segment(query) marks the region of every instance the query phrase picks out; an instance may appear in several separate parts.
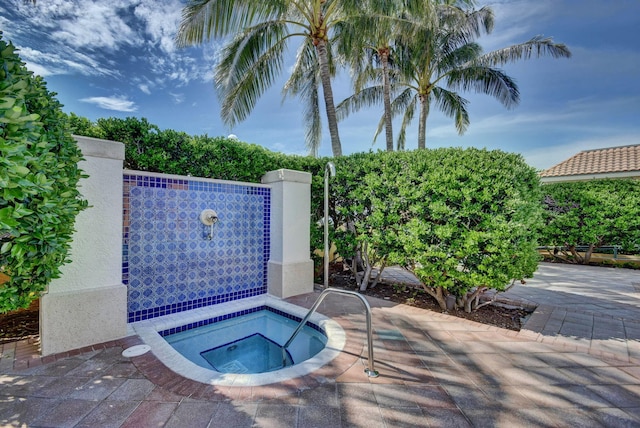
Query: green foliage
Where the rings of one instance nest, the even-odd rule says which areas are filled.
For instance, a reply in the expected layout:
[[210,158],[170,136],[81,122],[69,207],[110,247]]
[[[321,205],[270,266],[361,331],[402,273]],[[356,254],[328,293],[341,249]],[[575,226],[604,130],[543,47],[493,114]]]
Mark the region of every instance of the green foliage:
[[[321,123],[320,119],[321,97],[318,89],[322,85],[322,92],[334,157],[341,156],[342,151],[333,99],[331,80],[335,73],[331,42],[333,27],[343,22],[348,15],[347,11],[356,9],[354,1],[296,0],[269,2],[238,0],[217,1],[207,0],[187,0],[182,13],[183,18],[176,39],[179,46],[189,46],[209,41],[213,37],[229,36],[216,65],[214,80],[221,103],[221,119],[231,127],[247,118],[264,92],[275,83],[284,69],[290,70],[290,76],[283,88],[283,96],[298,96],[303,104],[306,141],[311,153],[316,154],[321,141]],[[301,41],[296,60],[292,67],[284,67],[288,47],[297,39]]]
[[[152,139],[154,134],[159,133],[159,128],[155,125],[149,123],[146,118],[139,119],[133,117],[129,117],[125,119],[113,118],[102,118],[97,120],[96,126],[100,131],[104,139],[125,143],[125,168],[146,171],[144,170],[159,171],[155,168],[149,169],[149,164],[154,165],[154,160],[158,161],[158,152],[163,147],[155,147]],[[158,167],[163,166],[159,163]]]
[[[472,91],[492,96],[507,108],[515,107],[519,101],[519,92],[516,82],[499,67],[518,60],[547,55],[555,58],[570,57],[571,53],[565,45],[552,42],[550,38],[534,37],[528,41],[485,53],[476,41],[483,33],[490,34],[494,25],[494,13],[490,7],[483,7],[477,10],[466,8],[474,5],[474,1],[438,2],[365,2],[374,8],[363,8],[364,15],[346,22],[340,40],[346,43],[338,45],[342,53],[352,65],[355,93],[336,106],[340,116],[345,116],[362,108],[385,102],[384,114],[379,123],[375,135],[391,124],[391,117],[403,115],[398,138],[398,148],[404,150],[407,126],[413,121],[418,109],[418,148],[425,148],[427,119],[430,111],[437,109],[454,120],[457,131],[462,135],[470,124],[468,106],[469,100],[464,98],[464,92]],[[378,47],[377,61],[356,61],[359,52],[365,53],[365,45]],[[387,135],[387,150],[392,149],[390,128]],[[354,25],[361,20],[370,21],[363,26]],[[390,21],[386,15],[403,18]],[[389,55],[388,65],[382,51]]]
[[0,34],[0,131],[0,272],[11,278],[8,282],[0,285],[0,313],[28,306],[46,287],[50,280],[60,275],[59,267],[66,262],[72,237],[75,217],[86,206],[77,189],[78,180],[83,176],[77,164],[83,158],[67,127],[67,119],[53,93],[48,92],[42,79],[28,71],[16,53],[14,46],[3,41]]
[[[321,229],[316,230],[317,223],[322,217],[323,178],[322,172],[327,160],[308,157],[286,155],[272,152],[260,146],[246,143],[223,137],[191,136],[185,133],[172,130],[162,130],[157,126],[148,122],[145,118],[140,119],[132,117],[124,119],[114,118],[100,119],[95,123],[83,118],[72,115],[71,119],[74,126],[74,132],[80,135],[107,139],[125,143],[125,168],[136,170],[237,181],[259,183],[266,172],[283,168],[310,172],[313,178],[312,187],[312,221],[311,250],[322,247],[323,239]],[[319,257],[314,257],[315,264],[320,265],[322,261]]]
[[572,260],[583,263],[589,263],[591,250],[583,256],[576,251],[576,246],[585,246],[592,250],[598,246],[619,245],[626,251],[637,251],[636,245],[640,245],[640,180],[598,180],[548,184],[543,186],[545,211],[544,215],[545,225],[541,245],[564,247]]
[[511,280],[531,276],[537,267],[536,239],[541,222],[540,190],[537,175],[518,155],[472,149],[440,149],[431,151],[366,154],[336,160],[339,184],[333,186],[340,222],[353,226],[340,234],[339,252],[352,251],[364,242],[376,249],[379,258],[387,257],[389,263],[398,263],[413,271],[423,283],[426,291],[436,298],[443,307],[446,294],[454,294],[460,303],[468,306],[475,293],[488,288],[503,290]]
[[94,124],[83,118],[74,119],[78,125],[73,129],[80,135],[107,139],[125,143],[125,169],[158,172],[169,174],[186,175],[247,182],[259,182],[263,174],[271,170],[283,168],[300,169],[304,167],[306,158],[285,155],[269,151],[261,146],[249,144],[223,137],[191,136],[183,132],[171,130],[161,130],[157,125],[149,123],[146,118],[129,117],[125,119],[113,118],[101,118]]
[[70,113],[68,116],[68,121],[69,131],[74,135],[78,135],[95,138],[105,139],[104,131],[100,127],[93,123],[88,119],[84,117],[78,116],[74,113]]
[[[412,270],[422,281],[426,290],[443,304],[447,294],[454,294],[462,305],[469,307],[475,296],[488,287],[501,290],[513,279],[531,276],[537,266],[536,240],[541,221],[541,197],[537,175],[519,156],[496,151],[443,149],[392,153],[361,153],[333,159],[338,176],[331,180],[330,216],[339,227],[331,229],[331,237],[341,256],[355,261],[354,270],[360,265],[370,270],[374,265],[399,264]],[[124,142],[126,147],[126,165],[130,168],[176,174],[258,183],[266,172],[283,168],[310,172],[312,176],[311,249],[322,248],[323,188],[326,159],[285,155],[271,152],[261,147],[221,137],[191,136],[175,131],[164,131],[142,119],[123,119],[98,120],[97,125],[106,138]],[[366,274],[361,287],[369,285]],[[319,272],[321,258],[315,258]]]

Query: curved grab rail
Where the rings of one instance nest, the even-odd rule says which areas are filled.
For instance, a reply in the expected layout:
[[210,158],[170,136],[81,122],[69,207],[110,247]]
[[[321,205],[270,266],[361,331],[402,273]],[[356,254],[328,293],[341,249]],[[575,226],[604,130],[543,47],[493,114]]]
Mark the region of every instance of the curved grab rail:
[[283,356],[283,367],[286,366],[286,350],[321,303],[328,294],[333,293],[355,296],[362,302],[366,310],[367,344],[368,342],[368,367],[363,371],[370,377],[378,377],[379,373],[374,368],[374,361],[372,335],[371,307],[363,296],[357,292],[346,290],[331,288],[327,288],[322,292],[304,318],[299,324],[291,336],[282,348]]

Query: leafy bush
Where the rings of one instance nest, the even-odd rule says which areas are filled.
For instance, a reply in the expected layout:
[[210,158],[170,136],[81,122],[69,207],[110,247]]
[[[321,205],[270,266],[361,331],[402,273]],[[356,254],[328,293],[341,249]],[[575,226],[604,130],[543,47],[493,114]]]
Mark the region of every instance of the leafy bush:
[[73,116],[74,130],[81,135],[108,139],[125,143],[125,168],[144,171],[160,172],[168,174],[187,175],[245,182],[259,182],[264,173],[275,169],[286,168],[303,170],[310,163],[317,163],[317,159],[285,155],[272,152],[259,145],[249,144],[225,137],[191,136],[185,133],[172,130],[164,130],[142,118],[129,117],[125,119],[113,118],[100,119],[94,124]]
[[79,116],[71,112],[68,117],[68,121],[69,131],[74,135],[79,135],[88,137],[104,139],[105,138],[103,130],[87,118]]
[[28,306],[46,287],[50,280],[60,275],[59,267],[66,262],[72,238],[75,217],[86,206],[77,189],[78,180],[82,177],[82,172],[77,168],[82,156],[66,125],[67,120],[54,93],[48,92],[42,78],[33,76],[26,68],[15,51],[15,47],[3,41],[0,35],[0,126],[0,272],[10,279],[0,286],[0,313]]
[[317,266],[321,263],[321,259],[313,255],[313,250],[322,246],[323,238],[318,223],[322,217],[323,197],[323,169],[327,159],[287,155],[272,152],[261,146],[246,143],[224,137],[194,136],[172,130],[164,130],[142,118],[129,117],[125,119],[114,118],[98,119],[95,124],[85,118],[71,114],[70,119],[74,134],[117,141],[125,143],[125,168],[130,169],[180,175],[259,183],[262,177],[266,172],[283,168],[310,172],[312,176],[312,220],[311,251]]
[[[335,159],[337,177],[331,185],[331,202],[330,215],[338,226],[331,235],[339,253],[346,258],[349,267],[356,278],[360,291],[377,284],[377,278],[370,284],[373,267],[379,268],[378,279],[393,254],[401,251],[395,229],[401,222],[396,199],[387,197],[387,191],[398,195],[398,189],[393,189],[393,183],[384,183],[389,187],[377,189],[377,180],[392,172],[398,172],[393,162],[406,155],[399,153],[390,156],[383,153],[361,153]],[[396,257],[392,261],[402,263],[401,257]],[[384,203],[380,198],[387,199]],[[357,275],[360,270],[363,275]]]
[[[362,290],[369,286],[373,266],[383,269],[387,264],[400,264],[413,271],[424,284],[424,289],[436,298],[444,309],[446,295],[454,295],[459,305],[469,310],[478,307],[477,296],[489,288],[504,290],[511,280],[531,276],[537,266],[536,239],[541,220],[539,184],[536,173],[516,155],[478,150],[442,149],[443,150],[392,153],[362,153],[333,159],[338,173],[331,183],[330,216],[339,227],[330,231],[341,257],[348,259],[355,274],[362,269],[364,275],[357,275]],[[221,137],[194,136],[170,130],[164,131],[142,119],[124,119],[98,119],[97,127],[104,138],[125,142],[127,168],[257,183],[267,171],[285,168],[310,172],[312,176],[311,250],[322,247],[323,187],[325,165],[328,160],[278,154],[260,147]],[[84,128],[96,133],[94,128],[84,124]],[[317,273],[321,259],[316,257]]]
[[[563,259],[585,264],[589,263],[593,250],[601,246],[620,245],[626,251],[635,252],[640,244],[640,180],[597,180],[548,184],[543,186],[545,210],[544,214],[545,224],[541,244],[550,247],[556,247],[555,256],[563,255]],[[581,246],[588,247],[583,256],[576,249]]]
[[[478,295],[489,289],[503,290],[513,280],[531,276],[535,271],[539,257],[536,250],[536,240],[541,224],[540,188],[537,174],[519,155],[472,149],[440,149],[398,153],[366,154],[337,159],[339,185],[333,185],[338,223],[348,225],[336,234],[341,254],[366,251],[379,262],[398,263],[410,270],[421,280],[424,289],[445,309],[447,295],[455,295],[458,306],[470,311],[478,306]],[[361,255],[366,276],[366,256]]]

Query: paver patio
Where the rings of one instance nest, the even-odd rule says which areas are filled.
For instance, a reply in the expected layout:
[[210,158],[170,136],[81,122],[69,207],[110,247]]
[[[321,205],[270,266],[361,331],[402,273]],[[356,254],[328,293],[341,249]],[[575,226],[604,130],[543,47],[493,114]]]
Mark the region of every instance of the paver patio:
[[[322,427],[483,426],[640,426],[639,295],[633,284],[639,280],[639,272],[542,264],[533,280],[508,292],[507,297],[541,304],[520,333],[509,331],[378,299],[369,299],[373,312],[376,369],[380,371],[380,378],[367,378],[363,371],[366,360],[364,317],[359,303],[330,294],[318,310],[340,322],[347,333],[347,347],[333,362],[309,375],[284,383],[258,387],[214,387],[179,377],[161,364],[151,353],[129,359],[120,355],[123,349],[139,342],[137,336],[52,357],[41,358],[34,354],[34,345],[20,342],[2,346],[0,364],[0,426],[97,427],[198,426]],[[317,292],[288,299],[307,308],[316,300]]]

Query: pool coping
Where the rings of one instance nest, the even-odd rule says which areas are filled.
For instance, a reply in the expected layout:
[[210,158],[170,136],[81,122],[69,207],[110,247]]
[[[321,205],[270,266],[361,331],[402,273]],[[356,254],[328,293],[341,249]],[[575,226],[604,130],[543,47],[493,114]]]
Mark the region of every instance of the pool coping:
[[338,323],[318,313],[314,313],[309,321],[319,326],[326,332],[327,340],[325,348],[313,357],[294,366],[266,373],[254,374],[236,374],[222,373],[202,367],[188,360],[177,351],[161,336],[159,332],[199,321],[264,305],[283,311],[303,319],[309,310],[270,295],[266,294],[230,302],[223,305],[213,305],[136,322],[129,324],[131,333],[139,336],[143,342],[151,347],[151,352],[168,368],[182,377],[206,384],[220,386],[259,386],[282,382],[310,374],[335,359],[346,346],[346,333]]

